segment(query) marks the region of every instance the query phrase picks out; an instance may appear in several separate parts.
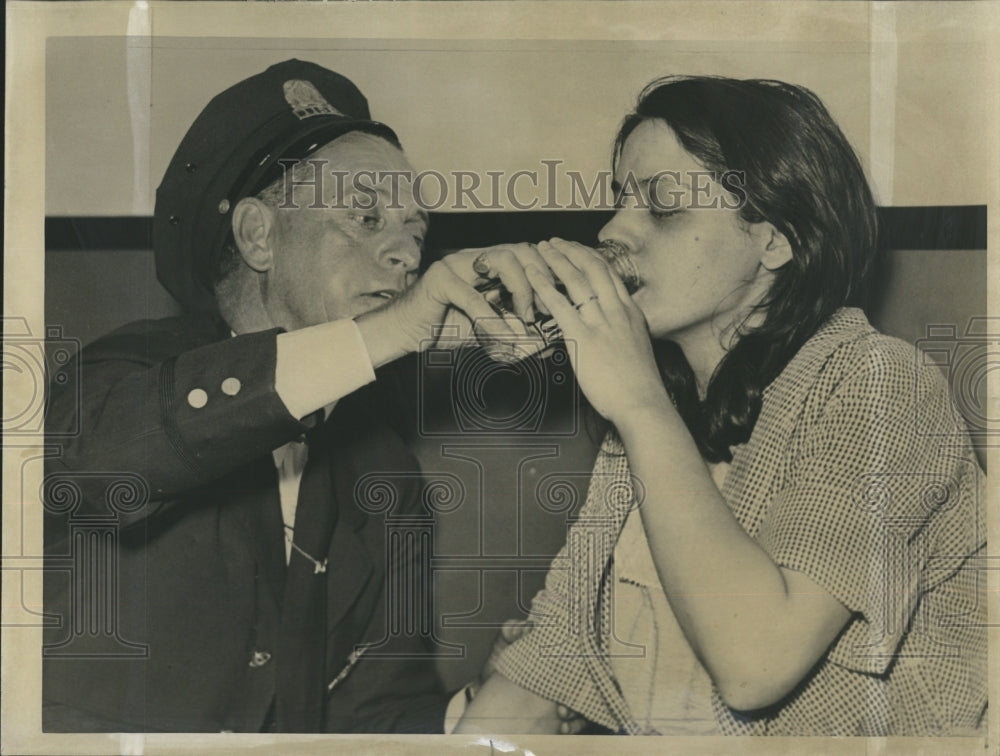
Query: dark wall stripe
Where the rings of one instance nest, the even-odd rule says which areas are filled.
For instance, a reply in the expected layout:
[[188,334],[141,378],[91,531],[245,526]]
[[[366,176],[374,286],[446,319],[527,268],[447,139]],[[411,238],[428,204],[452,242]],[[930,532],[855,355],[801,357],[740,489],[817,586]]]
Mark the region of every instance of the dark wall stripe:
[[983,250],[987,249],[987,208],[983,205],[967,206],[935,206],[889,207],[879,208],[879,219],[884,245],[887,249],[917,249],[926,250],[949,249]]
[[[432,252],[461,247],[486,246],[492,244],[523,241],[535,241],[556,236],[572,240],[591,241],[611,215],[610,211],[567,211],[432,213],[427,245]],[[955,250],[986,250],[987,224],[986,205],[955,206],[882,207],[878,210],[883,244],[886,249]],[[152,248],[152,217],[108,217],[50,216],[45,218],[45,243],[47,251],[114,250],[140,250]]]
[[146,216],[123,217],[47,216],[45,220],[45,246],[47,251],[112,250],[137,250],[152,249],[152,217]]

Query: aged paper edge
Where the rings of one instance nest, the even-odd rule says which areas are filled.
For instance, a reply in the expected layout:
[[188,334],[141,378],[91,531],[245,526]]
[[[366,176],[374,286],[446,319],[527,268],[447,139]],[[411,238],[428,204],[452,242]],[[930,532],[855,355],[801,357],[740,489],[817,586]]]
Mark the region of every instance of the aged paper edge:
[[[588,40],[663,39],[705,41],[877,42],[881,30],[875,18],[880,4],[781,2],[549,2],[347,4],[137,3],[12,3],[7,5],[5,244],[5,314],[25,317],[33,334],[44,333],[42,289],[44,195],[45,41],[48,36],[116,36],[135,31],[156,36],[317,37],[332,36],[360,39],[564,39]],[[343,749],[355,753],[436,753],[468,748],[504,752],[575,753],[606,748],[605,740],[549,737],[470,738],[437,736],[274,736],[252,735],[41,735],[39,629],[2,627],[2,753],[208,753],[260,748],[269,753],[321,753]],[[698,739],[694,738],[614,739],[614,751],[622,753],[668,752],[687,753],[974,753],[996,749],[1000,706],[990,712],[991,743],[976,739]],[[1000,11],[996,2],[951,4],[949,22],[959,40],[963,34],[1000,38]],[[982,126],[990,136],[991,187],[988,208],[994,209],[998,197],[997,142],[1000,137],[1000,52],[976,63],[990,70],[991,91],[981,93],[995,102],[992,121]],[[4,447],[4,523],[10,525],[11,505],[20,505],[19,459],[42,445],[38,437],[34,449]],[[4,545],[19,536],[27,553],[41,553],[41,517],[21,522],[16,535],[4,528]],[[989,571],[990,619],[996,628],[1000,573]],[[931,24],[932,3],[897,3]],[[990,507],[990,555],[996,559],[999,530],[995,507]],[[997,228],[990,224],[989,271],[996,271]],[[998,375],[991,375],[991,411],[1000,415]],[[1000,680],[994,663],[989,692],[994,702],[1000,700]],[[998,291],[998,276],[990,275],[989,296],[991,315]],[[992,629],[991,656],[995,661],[999,634]],[[988,454],[994,471],[1000,456],[993,447]],[[990,484],[989,501],[996,501],[996,485]],[[4,588],[12,572],[4,571]]]

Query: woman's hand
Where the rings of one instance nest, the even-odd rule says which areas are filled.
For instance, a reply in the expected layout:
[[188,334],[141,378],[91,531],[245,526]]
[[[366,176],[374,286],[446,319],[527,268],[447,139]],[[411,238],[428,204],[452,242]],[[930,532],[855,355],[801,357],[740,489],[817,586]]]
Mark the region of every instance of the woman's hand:
[[529,264],[525,271],[538,299],[552,314],[563,331],[569,355],[582,390],[597,411],[615,424],[626,422],[633,413],[672,406],[656,365],[644,316],[632,300],[622,283],[598,254],[584,245],[557,239],[538,244],[538,251],[554,275],[565,287],[567,295],[561,294],[553,285],[551,276],[535,265]]

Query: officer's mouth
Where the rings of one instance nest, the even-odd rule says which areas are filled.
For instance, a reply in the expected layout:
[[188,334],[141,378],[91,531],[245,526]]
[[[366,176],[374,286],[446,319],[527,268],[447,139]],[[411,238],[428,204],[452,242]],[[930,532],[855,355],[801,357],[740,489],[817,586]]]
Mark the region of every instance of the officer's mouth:
[[377,291],[368,292],[365,296],[373,297],[376,299],[383,299],[387,301],[391,301],[403,293],[398,289],[380,289]]
[[372,292],[368,292],[362,295],[368,299],[379,305],[392,301],[400,295],[402,291],[398,289],[381,289]]

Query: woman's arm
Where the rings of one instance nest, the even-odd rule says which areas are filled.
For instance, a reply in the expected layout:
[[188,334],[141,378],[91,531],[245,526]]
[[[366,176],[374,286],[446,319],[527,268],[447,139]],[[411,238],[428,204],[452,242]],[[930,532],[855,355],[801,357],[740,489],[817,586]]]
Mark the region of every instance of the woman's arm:
[[[569,350],[581,387],[595,408],[615,424],[624,443],[632,471],[646,490],[640,510],[657,573],[674,613],[688,641],[708,671],[725,703],[736,710],[751,710],[774,703],[790,692],[822,655],[850,619],[849,609],[805,574],[781,568],[740,526],[717,488],[688,431],[670,401],[656,367],[644,318],[620,283],[594,255],[578,245],[542,243],[538,249],[581,308],[576,308],[530,267],[529,279],[576,349]],[[587,307],[591,293],[599,301]]]
[[520,733],[559,734],[561,721],[557,714],[557,704],[516,685],[500,673],[494,673],[485,682],[469,705],[454,731],[455,734]]
[[668,400],[666,404],[621,416],[616,424],[625,446],[631,469],[644,486],[646,495],[640,511],[657,573],[673,610],[690,644],[705,666],[726,704],[735,709],[751,710],[774,703],[789,693],[821,657],[851,617],[847,608],[804,573],[781,568],[743,529],[727,506],[680,417]]

